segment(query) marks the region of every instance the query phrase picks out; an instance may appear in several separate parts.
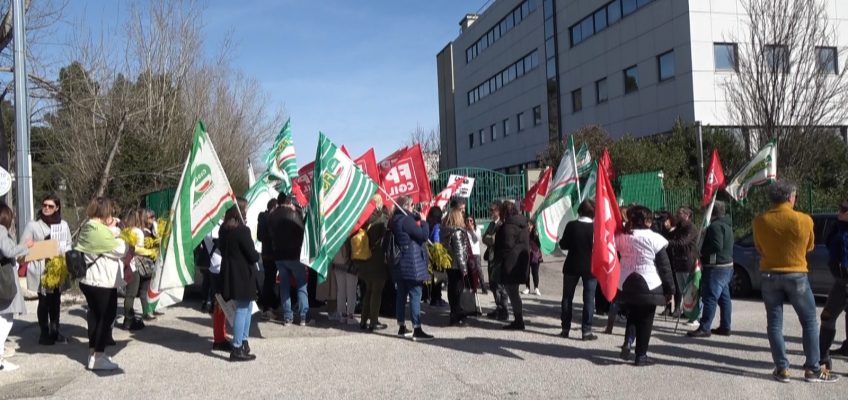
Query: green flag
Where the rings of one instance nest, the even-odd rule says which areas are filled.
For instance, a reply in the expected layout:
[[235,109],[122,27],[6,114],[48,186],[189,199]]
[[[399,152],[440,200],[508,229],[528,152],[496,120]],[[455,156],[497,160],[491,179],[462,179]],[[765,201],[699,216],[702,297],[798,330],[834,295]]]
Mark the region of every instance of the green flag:
[[581,204],[585,199],[593,199],[594,201],[596,190],[596,185],[598,169],[598,165],[597,160],[591,164],[591,168],[588,175],[587,179],[581,191],[581,195],[580,200]]
[[590,153],[587,144],[583,143],[577,152],[576,157],[577,170],[580,177],[584,177],[591,173],[593,165]]
[[746,199],[750,187],[766,183],[775,180],[777,175],[777,147],[776,143],[773,139],[757,153],[754,158],[743,167],[728,183],[725,189],[728,194],[736,201],[742,201]]
[[572,194],[576,195],[579,179],[576,160],[573,151],[573,137],[569,137],[565,152],[552,182],[547,196],[537,211],[536,220],[537,229],[540,237],[541,250],[546,254],[551,254],[555,249],[567,223],[576,218],[573,209]]
[[[225,213],[234,203],[235,196],[202,121],[198,121],[195,129],[192,147],[181,177],[170,212],[169,220],[168,235],[163,238],[158,265],[148,291],[149,305],[147,311],[167,306],[182,299],[182,288],[193,283],[195,274],[194,250],[208,233],[216,226]],[[169,288],[175,290],[166,292]]]
[[266,157],[266,162],[268,165],[268,171],[269,178],[276,181],[276,187],[278,191],[290,194],[293,180],[297,175],[297,164],[293,138],[291,128],[290,120],[287,120],[280,132],[275,140],[274,146]]
[[334,145],[323,133],[319,133],[319,140],[315,163],[312,189],[306,214],[305,235],[301,252],[301,261],[309,266],[319,274],[322,282],[326,277],[329,263],[346,240],[377,189],[377,184],[358,168],[354,162]]

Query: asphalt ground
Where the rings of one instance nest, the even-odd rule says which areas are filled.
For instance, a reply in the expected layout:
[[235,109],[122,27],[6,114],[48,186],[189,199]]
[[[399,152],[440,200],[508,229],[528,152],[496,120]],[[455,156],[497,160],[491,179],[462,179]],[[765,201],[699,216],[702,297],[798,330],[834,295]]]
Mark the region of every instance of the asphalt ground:
[[[600,339],[592,342],[560,338],[561,261],[557,259],[542,265],[541,296],[524,295],[527,330],[522,332],[501,331],[502,323],[485,319],[471,319],[467,327],[447,327],[447,310],[423,306],[425,329],[437,338],[429,342],[415,342],[395,336],[397,325],[393,320],[384,319],[390,328],[377,334],[360,333],[358,326],[340,325],[327,319],[325,309],[318,309],[315,326],[284,326],[271,322],[258,322],[249,340],[257,360],[240,364],[227,361],[227,353],[211,352],[211,318],[198,310],[198,303],[189,301],[168,309],[166,314],[136,333],[114,329],[117,346],[106,350],[121,367],[118,372],[100,373],[86,371],[87,345],[84,309],[78,304],[62,309],[63,332],[73,338],[68,345],[39,346],[34,302],[28,302],[29,314],[17,318],[7,346],[18,349],[10,360],[22,367],[16,371],[0,373],[0,399],[25,398],[74,399],[268,399],[381,399],[385,398],[470,399],[674,399],[697,398],[734,399],[848,399],[848,377],[830,384],[803,382],[800,323],[789,305],[785,310],[785,333],[793,382],[782,384],[771,379],[772,363],[765,331],[764,305],[756,299],[733,301],[733,336],[687,339],[684,328],[674,333],[674,320],[657,317],[649,353],[659,363],[651,367],[636,367],[618,358],[624,327],[619,323],[611,336],[602,333],[607,317],[595,317],[595,331]],[[834,368],[837,373],[848,373],[848,361],[836,358]],[[572,336],[579,337],[579,290]],[[481,297],[484,309],[491,309],[491,295]],[[837,341],[845,338],[844,325],[840,320]]]

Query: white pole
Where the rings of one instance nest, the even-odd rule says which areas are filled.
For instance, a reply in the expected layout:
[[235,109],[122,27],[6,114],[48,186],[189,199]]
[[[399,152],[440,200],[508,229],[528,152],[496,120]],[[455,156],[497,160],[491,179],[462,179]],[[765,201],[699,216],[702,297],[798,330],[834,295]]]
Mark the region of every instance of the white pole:
[[27,223],[32,219],[30,156],[29,114],[27,88],[25,26],[23,0],[13,0],[13,25],[14,59],[15,103],[16,149],[16,180],[17,214],[18,232],[22,232]]

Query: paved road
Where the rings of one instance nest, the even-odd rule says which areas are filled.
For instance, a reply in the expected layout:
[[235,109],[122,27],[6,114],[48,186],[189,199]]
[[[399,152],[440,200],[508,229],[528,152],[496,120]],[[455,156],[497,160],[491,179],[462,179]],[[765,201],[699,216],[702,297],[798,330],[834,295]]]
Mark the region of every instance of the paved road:
[[[788,309],[786,334],[794,381],[784,385],[769,378],[772,367],[765,331],[765,316],[761,302],[734,300],[734,336],[693,340],[673,331],[674,323],[659,318],[649,351],[660,363],[651,368],[636,368],[617,359],[623,328],[618,324],[614,335],[601,335],[595,343],[559,338],[560,263],[552,262],[542,266],[542,297],[524,296],[529,325],[526,332],[503,332],[500,323],[480,319],[463,328],[448,328],[446,313],[425,307],[427,329],[438,338],[422,344],[395,337],[395,323],[384,334],[362,334],[357,328],[329,323],[322,309],[316,326],[302,327],[260,323],[250,344],[258,358],[255,362],[234,364],[225,360],[226,354],[211,352],[210,317],[197,311],[195,302],[168,310],[166,315],[134,335],[115,329],[118,346],[111,351],[123,370],[113,374],[96,374],[83,369],[87,353],[84,312],[79,305],[63,310],[64,330],[75,338],[68,346],[39,347],[36,343],[38,330],[33,313],[18,320],[11,336],[19,352],[12,359],[22,369],[0,375],[0,399],[31,397],[67,399],[116,398],[124,399],[169,398],[263,399],[270,398],[314,399],[407,398],[458,399],[601,399],[646,398],[669,399],[691,398],[752,399],[798,398],[845,399],[848,388],[848,377],[834,384],[809,384],[802,381],[800,327],[795,316]],[[848,371],[845,360],[836,360],[835,368],[839,373]],[[579,337],[579,326],[573,325],[573,334]],[[839,340],[846,337],[840,326]],[[606,321],[596,318],[596,327]],[[27,304],[34,311],[35,303]]]

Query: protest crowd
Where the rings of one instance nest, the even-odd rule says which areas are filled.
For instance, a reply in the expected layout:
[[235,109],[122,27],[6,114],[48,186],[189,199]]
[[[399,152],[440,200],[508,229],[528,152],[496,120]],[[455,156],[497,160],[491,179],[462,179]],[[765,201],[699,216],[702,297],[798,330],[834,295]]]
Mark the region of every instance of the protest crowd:
[[[268,157],[268,168],[242,198],[235,196],[199,123],[191,156],[179,186],[169,219],[158,219],[151,210],[135,208],[121,212],[113,201],[103,196],[91,200],[76,238],[62,217],[62,201],[54,195],[43,197],[37,217],[14,240],[10,233],[14,214],[8,206],[0,205],[0,343],[5,343],[17,314],[27,311],[17,277],[18,262],[45,242],[56,244],[55,255],[26,261],[26,286],[37,293],[38,345],[53,346],[69,343],[61,331],[61,294],[76,283],[86,300],[89,356],[85,367],[90,370],[113,370],[119,367],[109,354],[114,327],[136,332],[157,319],[168,300],[168,293],[193,282],[184,272],[197,272],[203,276],[201,310],[210,313],[214,351],[228,352],[231,362],[255,360],[248,338],[255,313],[262,322],[308,326],[315,322],[316,287],[332,275],[335,282],[335,309],[326,311],[326,319],[356,326],[364,333],[389,329],[385,315],[394,316],[398,336],[417,341],[434,340],[433,321],[422,321],[422,304],[449,309],[447,325],[461,328],[470,317],[502,321],[504,330],[524,331],[527,323],[521,295],[539,295],[539,268],[545,254],[564,251],[561,311],[562,337],[570,337],[576,287],[582,283],[581,340],[590,341],[612,332],[619,317],[626,321],[620,357],[640,367],[655,364],[648,352],[656,313],[685,319],[691,340],[732,335],[732,303],[729,290],[733,269],[733,235],[724,204],[715,197],[722,188],[735,200],[743,199],[754,183],[772,182],[764,187],[772,204],[753,223],[753,238],[761,258],[762,292],[775,381],[788,382],[790,375],[783,335],[783,305],[790,302],[803,327],[804,377],[807,382],[835,382],[831,353],[848,355],[846,346],[830,351],[836,335],[835,321],[845,307],[848,276],[848,200],[839,206],[837,227],[826,236],[834,285],[819,321],[807,274],[806,256],[814,244],[812,218],[793,209],[798,188],[776,177],[776,165],[763,164],[759,153],[734,179],[726,180],[715,152],[705,190],[705,226],[695,226],[692,210],[684,207],[671,213],[634,204],[619,205],[612,188],[613,166],[606,151],[596,164],[576,152],[572,140],[557,170],[546,173],[524,199],[500,199],[490,203],[490,223],[479,227],[457,190],[470,179],[460,176],[434,197],[427,184],[398,184],[400,175],[414,180],[415,150],[407,148],[377,164],[372,150],[356,161],[321,134],[316,160],[297,171],[290,128],[284,127]],[[602,330],[593,327],[594,312],[603,302],[608,309],[608,325]],[[480,309],[479,296],[492,294],[495,306],[493,310]],[[0,354],[0,374],[18,367]],[[580,179],[584,168],[591,171],[583,186]],[[134,312],[136,297],[142,303],[141,313]],[[124,295],[119,313],[119,288]]]

